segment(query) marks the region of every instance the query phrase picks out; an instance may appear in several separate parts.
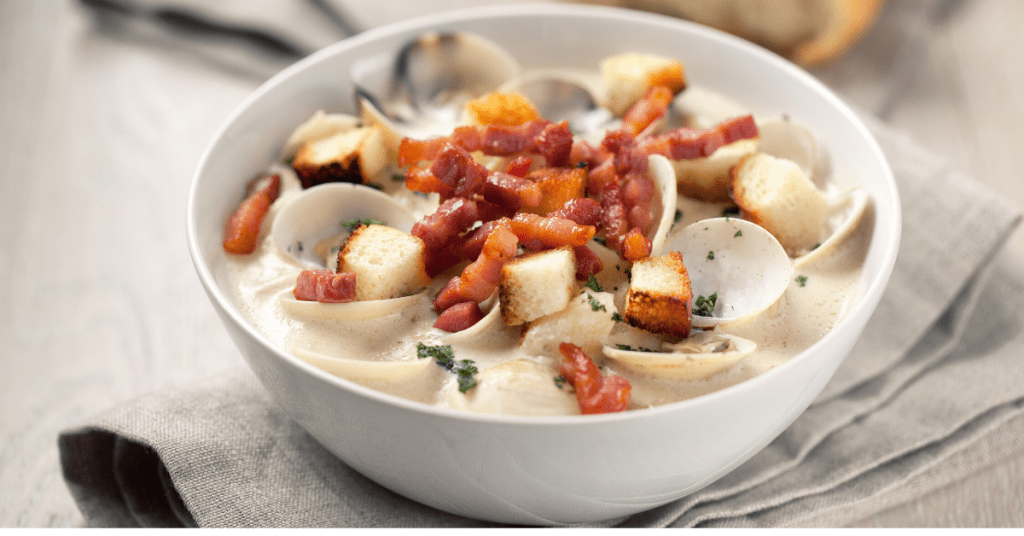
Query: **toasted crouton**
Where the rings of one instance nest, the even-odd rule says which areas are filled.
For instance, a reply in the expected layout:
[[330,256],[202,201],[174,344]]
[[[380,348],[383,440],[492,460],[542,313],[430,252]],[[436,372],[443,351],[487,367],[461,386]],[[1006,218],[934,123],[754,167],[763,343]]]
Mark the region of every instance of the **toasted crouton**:
[[345,246],[338,254],[338,272],[351,272],[356,274],[356,298],[361,301],[396,298],[418,291],[430,281],[425,269],[424,253],[425,247],[421,239],[405,232],[382,225],[373,224],[359,226],[349,238]]
[[827,201],[824,195],[796,163],[763,153],[755,153],[742,158],[732,169],[732,195],[744,218],[763,227],[771,233],[790,254],[812,249],[819,241],[827,215]]
[[678,192],[686,197],[707,202],[721,202],[730,200],[729,193],[731,179],[730,170],[742,157],[758,150],[759,141],[755,139],[743,139],[721,147],[707,157],[675,160],[670,161],[675,172]]
[[584,197],[588,179],[587,169],[578,167],[568,168],[557,168],[545,167],[530,172],[526,178],[535,182],[539,187],[542,193],[541,203],[536,207],[522,207],[521,211],[545,215],[552,211],[560,209],[569,199]]
[[568,306],[560,311],[538,318],[529,323],[519,343],[520,348],[529,355],[544,356],[559,356],[559,343],[569,342],[582,348],[585,353],[595,359],[601,356],[602,347],[605,343],[615,324],[613,315],[617,312],[614,302],[614,296],[610,293],[585,290],[570,301]]
[[382,130],[376,127],[360,127],[350,129],[321,138],[305,142],[299,147],[292,164],[301,181],[304,188],[327,182],[367,183],[384,168],[387,162],[387,152],[384,144]]
[[685,70],[682,63],[673,59],[649,54],[623,54],[609,57],[601,62],[601,70],[607,91],[605,106],[617,116],[621,116],[634,104],[642,98],[649,88],[660,85],[667,87],[675,94],[683,90],[686,86]]
[[501,270],[499,288],[499,301],[503,320],[508,325],[519,325],[563,309],[568,305],[575,288],[575,255],[571,247],[565,246],[557,249],[546,250],[516,258],[504,265]]
[[516,126],[539,118],[539,113],[530,101],[524,95],[514,92],[508,93],[490,92],[476,99],[467,102],[465,106],[465,112],[469,123],[477,125],[493,125]]
[[636,262],[632,265],[630,286],[626,298],[624,318],[630,325],[651,332],[682,338],[688,337],[691,325],[691,314],[692,294],[689,277],[680,253],[674,251],[664,255],[649,257]]

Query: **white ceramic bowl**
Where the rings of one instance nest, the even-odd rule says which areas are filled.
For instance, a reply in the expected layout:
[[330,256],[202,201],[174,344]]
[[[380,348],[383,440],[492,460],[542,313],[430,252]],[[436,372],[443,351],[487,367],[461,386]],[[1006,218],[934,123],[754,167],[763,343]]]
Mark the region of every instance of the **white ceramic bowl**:
[[[857,339],[884,291],[895,259],[900,231],[900,212],[896,188],[887,161],[865,127],[839,99],[808,74],[774,54],[719,32],[666,17],[616,9],[547,4],[466,10],[406,21],[370,31],[323,49],[270,79],[239,107],[211,143],[194,178],[187,209],[189,246],[200,280],[242,355],[277,402],[320,443],[359,472],[400,494],[442,510],[478,519],[520,524],[554,524],[599,521],[638,512],[678,499],[714,481],[750,458],[791,424],[819,393]],[[483,34],[510,50],[526,67],[595,66],[606,55],[630,51],[665,54],[684,60],[690,80],[742,102],[761,115],[788,114],[807,125],[829,152],[834,169],[860,182],[874,198],[873,235],[863,274],[865,294],[845,319],[819,342],[784,365],[748,381],[699,398],[645,410],[606,415],[545,418],[476,415],[432,407],[382,394],[316,369],[271,343],[245,319],[229,296],[220,234],[246,180],[268,167],[293,129],[318,109],[354,112],[349,73],[354,62],[392,53],[403,42],[430,29],[466,30]]]

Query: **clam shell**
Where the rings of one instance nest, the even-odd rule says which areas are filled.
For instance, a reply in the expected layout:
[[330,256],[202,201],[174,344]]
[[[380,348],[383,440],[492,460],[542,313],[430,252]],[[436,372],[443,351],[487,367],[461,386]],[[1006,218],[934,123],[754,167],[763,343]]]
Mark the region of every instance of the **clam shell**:
[[780,117],[758,118],[757,123],[760,136],[760,151],[779,158],[784,158],[797,164],[810,179],[815,180],[820,156],[817,142],[809,130],[801,124],[785,116]]
[[443,336],[446,342],[469,343],[476,341],[483,340],[485,334],[496,328],[503,329],[504,324],[501,319],[498,294],[496,291],[492,296],[480,303],[481,310],[485,312],[484,317],[472,326],[464,330],[450,333],[446,332]]
[[322,268],[326,266],[325,260],[316,254],[315,245],[347,231],[344,223],[359,219],[376,219],[392,227],[408,233],[416,221],[414,215],[388,195],[367,186],[347,183],[328,183],[312,187],[297,194],[276,214],[271,231],[272,240],[281,251],[286,253],[306,268]]
[[776,303],[788,286],[793,272],[792,263],[777,239],[758,225],[736,218],[714,218],[696,222],[671,235],[665,243],[666,251],[680,251],[689,276],[693,297],[717,295],[717,300],[711,316],[693,315],[692,324],[697,327],[712,327],[720,323],[752,318]]
[[799,268],[819,261],[827,257],[852,234],[861,221],[871,202],[869,194],[861,188],[852,190],[841,196],[837,201],[830,203],[824,233],[826,237],[818,246],[807,253],[793,260],[793,268]]
[[534,70],[511,79],[497,89],[501,92],[515,92],[523,95],[533,104],[541,117],[557,122],[566,119],[573,131],[585,137],[592,133],[604,133],[615,119],[611,111],[597,104],[602,101],[605,88],[599,74],[593,71],[569,69],[544,69]]
[[322,110],[318,110],[311,118],[297,127],[289,137],[284,146],[281,155],[283,160],[294,156],[301,145],[306,142],[320,139],[359,127],[360,118],[346,114],[326,113]]
[[695,331],[684,341],[672,344],[664,343],[660,352],[651,352],[630,350],[609,346],[604,346],[604,352],[608,358],[631,370],[660,378],[676,380],[699,380],[730,368],[754,351],[757,346],[754,342],[732,335],[715,333],[711,331]]
[[409,308],[418,301],[426,298],[428,292],[424,290],[412,295],[390,299],[355,301],[344,303],[324,303],[295,299],[292,290],[285,290],[279,294],[278,299],[284,309],[291,314],[302,317],[344,321],[355,321],[381,317]]
[[302,349],[297,348],[290,350],[294,355],[312,365],[336,376],[355,381],[398,381],[407,379],[421,373],[427,369],[434,363],[434,359],[417,359],[406,361],[385,362],[381,361],[368,361],[334,357]]
[[661,210],[660,214],[653,214],[654,220],[658,225],[651,230],[650,237],[652,245],[652,254],[657,255],[662,251],[668,234],[674,222],[678,201],[675,172],[671,163],[666,157],[659,155],[653,155],[648,158],[649,166],[649,174],[655,184],[655,188],[659,194]]

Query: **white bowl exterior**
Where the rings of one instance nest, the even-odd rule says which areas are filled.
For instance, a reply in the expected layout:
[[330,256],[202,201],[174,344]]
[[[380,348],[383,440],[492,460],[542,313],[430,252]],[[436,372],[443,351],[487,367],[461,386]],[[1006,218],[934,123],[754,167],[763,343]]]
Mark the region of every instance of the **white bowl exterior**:
[[[599,521],[642,511],[671,501],[703,487],[747,460],[784,430],[813,400],[851,349],[879,300],[895,261],[900,231],[899,203],[892,174],[878,146],[852,112],[808,74],[775,55],[716,31],[661,16],[604,8],[544,4],[467,10],[403,22],[368,32],[322,50],[269,80],[235,112],[207,151],[194,179],[188,207],[188,243],[202,284],[245,359],[275,400],[325,447],[362,474],[403,495],[439,509],[474,518],[518,524],[555,524]],[[478,32],[500,43],[528,67],[596,66],[602,57],[625,51],[655,53],[682,58],[690,80],[742,102],[760,115],[788,114],[808,126],[827,151],[838,179],[860,182],[873,196],[873,237],[864,269],[865,294],[839,326],[795,359],[754,379],[703,397],[656,408],[611,415],[555,418],[519,418],[465,414],[398,399],[332,376],[299,360],[268,340],[249,324],[228,296],[220,238],[226,216],[237,203],[245,181],[270,166],[290,132],[318,109],[354,112],[348,68],[355,62],[390,56],[404,41],[428,29],[452,29]]]

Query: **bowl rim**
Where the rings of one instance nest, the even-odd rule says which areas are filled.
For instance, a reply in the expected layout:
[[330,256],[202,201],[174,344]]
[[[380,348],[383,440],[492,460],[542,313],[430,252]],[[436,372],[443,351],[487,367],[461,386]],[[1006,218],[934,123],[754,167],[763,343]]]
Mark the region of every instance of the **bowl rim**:
[[666,27],[713,41],[716,45],[736,48],[796,79],[822,97],[848,121],[867,144],[883,170],[881,181],[891,202],[893,224],[884,237],[879,234],[886,229],[875,228],[872,240],[887,238],[893,244],[882,252],[877,276],[863,288],[860,298],[844,315],[839,324],[849,323],[854,316],[871,316],[889,282],[899,247],[902,213],[896,182],[887,158],[864,122],[840,97],[811,74],[774,52],[719,30],[669,16],[616,7],[592,5],[534,3],[469,7],[410,18],[377,27],[331,44],[288,66],[264,82],[239,103],[214,133],[200,157],[191,181],[187,201],[186,216],[188,249],[201,284],[219,309],[252,338],[286,364],[321,381],[378,403],[440,418],[469,422],[528,427],[587,427],[659,417],[667,413],[688,410],[700,411],[700,407],[715,404],[718,399],[758,388],[783,371],[796,366],[840,336],[834,328],[806,349],[779,366],[736,384],[693,398],[651,407],[610,414],[550,416],[527,416],[482,414],[431,405],[387,394],[331,374],[303,361],[267,338],[247,320],[217,283],[201,250],[195,210],[200,182],[214,149],[230,128],[256,101],[296,73],[339,53],[394,34],[484,19],[548,16],[627,20],[632,23]]

